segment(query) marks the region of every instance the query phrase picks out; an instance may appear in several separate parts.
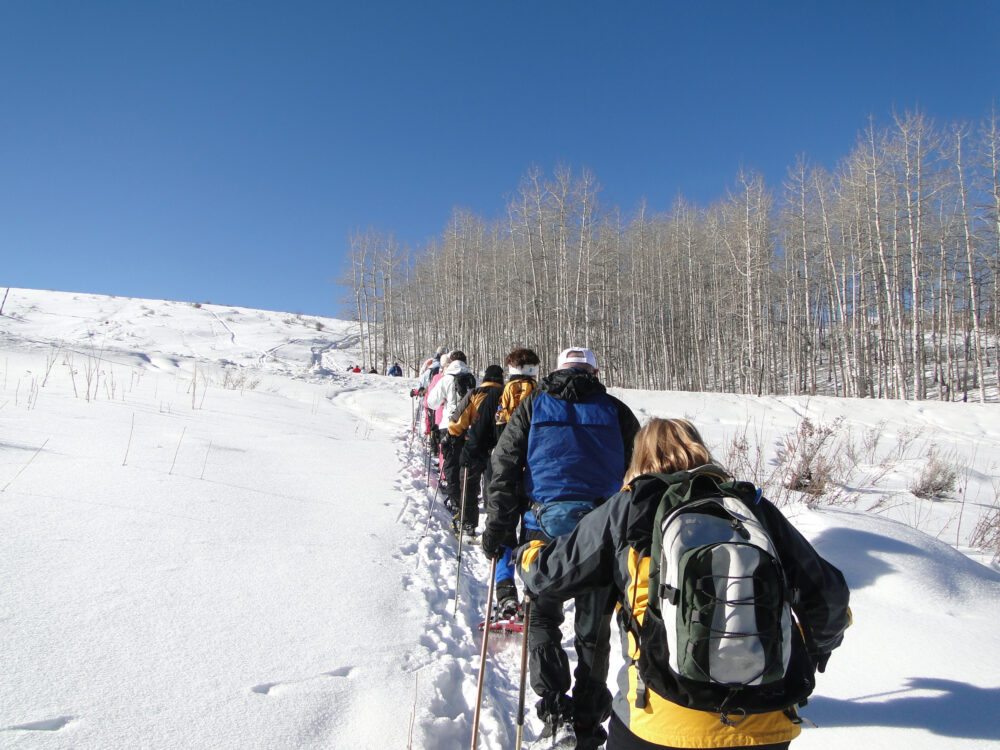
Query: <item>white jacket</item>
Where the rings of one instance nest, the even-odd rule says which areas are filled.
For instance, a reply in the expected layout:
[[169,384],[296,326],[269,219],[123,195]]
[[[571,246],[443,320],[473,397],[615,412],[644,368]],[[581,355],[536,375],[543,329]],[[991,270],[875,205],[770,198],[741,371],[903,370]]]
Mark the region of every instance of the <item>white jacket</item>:
[[461,400],[456,388],[456,375],[463,373],[471,373],[470,369],[466,363],[456,359],[445,368],[444,374],[430,391],[427,397],[427,406],[435,410],[443,405],[442,421],[439,426],[441,430],[446,430],[451,423],[450,418]]

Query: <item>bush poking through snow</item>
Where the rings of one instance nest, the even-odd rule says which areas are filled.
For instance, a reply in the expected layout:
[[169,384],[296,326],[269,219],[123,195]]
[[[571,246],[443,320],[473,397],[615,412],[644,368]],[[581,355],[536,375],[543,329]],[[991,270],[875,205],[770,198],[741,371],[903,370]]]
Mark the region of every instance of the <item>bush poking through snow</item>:
[[260,385],[262,379],[258,376],[252,376],[244,371],[226,368],[222,387],[227,390],[238,390],[242,392],[248,390],[253,390]]
[[970,545],[978,548],[984,552],[993,554],[993,562],[1000,562],[1000,503],[994,503],[991,509],[980,518],[970,538]]
[[919,474],[909,486],[910,492],[919,499],[936,499],[948,497],[955,491],[961,471],[959,466],[947,457],[942,455],[937,447],[932,445],[928,451],[927,462]]
[[796,431],[786,435],[779,447],[777,472],[781,479],[781,484],[785,489],[803,493],[817,499],[827,493],[829,484],[841,463],[836,437],[842,423],[842,419],[835,420],[831,425],[815,425],[808,419],[803,419]]

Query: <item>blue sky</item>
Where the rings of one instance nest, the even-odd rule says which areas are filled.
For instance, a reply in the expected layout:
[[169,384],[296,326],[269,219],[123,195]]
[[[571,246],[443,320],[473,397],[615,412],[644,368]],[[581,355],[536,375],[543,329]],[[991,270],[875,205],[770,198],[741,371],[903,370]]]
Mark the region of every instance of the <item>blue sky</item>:
[[870,114],[885,122],[893,112],[919,107],[938,122],[981,119],[1000,95],[1000,2],[887,2],[783,2],[596,2],[549,0],[490,2],[257,2],[245,0],[105,1],[0,0],[0,285],[207,302],[338,317],[344,291],[332,282],[343,274],[349,234],[368,227],[393,232],[401,242],[419,247],[443,230],[454,206],[468,208],[487,219],[498,215],[529,165],[587,167],[597,176],[604,201],[630,211],[644,196],[652,209],[667,209],[679,193],[702,205],[724,196],[741,166],[757,169],[775,189],[799,152],[828,167],[847,154]]

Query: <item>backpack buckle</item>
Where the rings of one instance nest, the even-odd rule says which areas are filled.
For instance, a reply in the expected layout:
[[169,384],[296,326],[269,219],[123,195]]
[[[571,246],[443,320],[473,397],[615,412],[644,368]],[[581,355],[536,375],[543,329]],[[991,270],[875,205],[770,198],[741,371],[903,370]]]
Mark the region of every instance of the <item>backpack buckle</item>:
[[659,593],[661,600],[665,600],[674,606],[677,606],[680,598],[680,590],[665,583],[662,583],[659,588]]

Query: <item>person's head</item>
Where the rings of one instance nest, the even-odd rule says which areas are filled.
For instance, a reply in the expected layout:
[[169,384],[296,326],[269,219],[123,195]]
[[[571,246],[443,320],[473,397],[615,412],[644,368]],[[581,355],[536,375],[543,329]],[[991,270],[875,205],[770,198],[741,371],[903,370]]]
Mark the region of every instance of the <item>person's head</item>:
[[572,347],[562,351],[558,357],[556,370],[569,369],[571,368],[584,370],[592,374],[596,374],[598,370],[597,360],[594,354],[588,349],[581,347]]
[[449,353],[444,353],[440,355],[439,362],[440,366],[442,370],[447,367],[450,362],[450,357]]
[[450,362],[458,361],[467,362],[465,353],[457,349],[450,352],[449,357]]
[[441,346],[436,349],[435,355],[439,357],[444,354],[448,351],[446,347],[442,346]]
[[484,373],[483,381],[486,382],[498,383],[502,384],[504,375],[502,367],[494,364],[487,367]]
[[540,360],[537,354],[533,350],[526,348],[520,347],[513,350],[507,357],[504,364],[511,375],[527,375],[533,377],[537,377],[539,369]]
[[684,470],[688,470],[713,462],[710,453],[699,433],[692,423],[684,419],[669,419],[653,418],[639,431],[635,438],[632,460],[625,477],[626,484],[639,475],[647,473],[671,473]]

